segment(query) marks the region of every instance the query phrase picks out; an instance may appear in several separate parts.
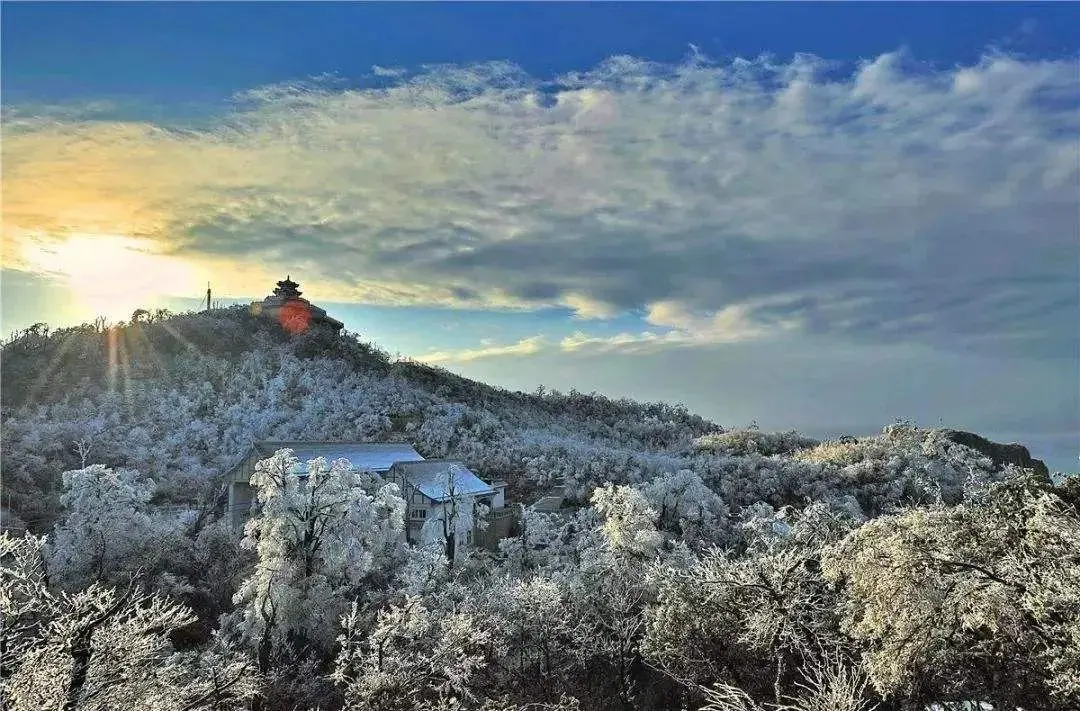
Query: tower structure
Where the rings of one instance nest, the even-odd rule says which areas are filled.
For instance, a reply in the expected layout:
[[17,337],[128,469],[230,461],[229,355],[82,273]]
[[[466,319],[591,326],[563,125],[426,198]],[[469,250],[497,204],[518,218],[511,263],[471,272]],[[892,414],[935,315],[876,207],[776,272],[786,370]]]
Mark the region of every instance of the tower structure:
[[336,332],[341,330],[344,324],[328,315],[325,310],[304,299],[297,283],[287,276],[285,280],[278,281],[273,292],[262,301],[253,304],[253,310],[265,317],[275,319],[288,331],[293,334],[302,333],[314,327],[324,327],[332,329]]

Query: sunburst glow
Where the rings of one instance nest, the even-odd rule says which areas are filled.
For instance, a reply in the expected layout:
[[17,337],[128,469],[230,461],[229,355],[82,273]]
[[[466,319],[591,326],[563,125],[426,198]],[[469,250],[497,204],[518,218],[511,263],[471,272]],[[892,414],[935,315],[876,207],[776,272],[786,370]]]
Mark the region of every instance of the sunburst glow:
[[125,236],[100,234],[73,234],[59,240],[40,240],[26,246],[23,253],[24,262],[33,269],[53,275],[71,291],[79,306],[89,313],[113,319],[127,317],[137,308],[148,308],[161,305],[163,297],[195,295],[198,291],[199,275],[193,266],[179,259],[158,252],[141,240]]

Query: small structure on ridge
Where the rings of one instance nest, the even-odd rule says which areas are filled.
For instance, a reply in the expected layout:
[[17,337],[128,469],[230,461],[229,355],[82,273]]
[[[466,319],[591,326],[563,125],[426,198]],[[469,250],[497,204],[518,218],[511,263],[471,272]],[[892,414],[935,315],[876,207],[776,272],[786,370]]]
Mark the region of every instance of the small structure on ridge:
[[252,312],[275,320],[291,334],[303,333],[314,327],[327,327],[338,333],[343,327],[343,323],[329,316],[325,310],[302,298],[298,283],[293,282],[288,275],[285,280],[279,281],[273,293],[261,301],[252,303]]

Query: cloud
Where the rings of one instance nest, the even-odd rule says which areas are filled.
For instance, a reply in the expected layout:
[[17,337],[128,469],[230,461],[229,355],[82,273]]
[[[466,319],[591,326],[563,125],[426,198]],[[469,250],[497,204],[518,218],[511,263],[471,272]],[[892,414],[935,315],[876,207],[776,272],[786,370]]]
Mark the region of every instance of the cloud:
[[690,341],[682,334],[676,332],[660,333],[645,331],[638,333],[624,332],[610,336],[595,336],[579,331],[562,339],[559,344],[561,350],[565,352],[600,353],[642,353],[654,351],[661,347],[687,345]]
[[712,343],[734,342],[752,339],[764,335],[768,331],[788,330],[798,325],[794,320],[777,321],[767,326],[753,318],[753,304],[738,304],[709,315],[690,313],[683,304],[675,301],[663,301],[652,303],[649,307],[646,319],[650,324],[669,328],[690,338],[703,340]]
[[532,355],[541,351],[545,345],[545,340],[541,335],[523,339],[513,344],[500,346],[488,343],[484,344],[480,348],[455,351],[436,351],[417,357],[418,361],[431,364],[464,363],[486,358],[499,357]]
[[721,345],[774,337],[797,326],[795,322],[778,323],[765,327],[748,318],[749,310],[742,306],[730,307],[712,315],[691,313],[677,302],[659,302],[650,306],[642,325],[658,327],[651,330],[625,331],[611,335],[597,335],[578,330],[558,340],[550,340],[541,334],[507,345],[499,345],[489,337],[481,339],[479,348],[451,351],[438,351],[421,356],[417,360],[432,363],[464,363],[483,358],[510,357],[554,352],[588,354],[633,354],[650,353],[673,347]]
[[386,67],[378,65],[372,65],[372,75],[379,77],[400,78],[408,75],[408,73],[406,69],[399,67]]
[[799,323],[795,319],[778,320],[766,325],[750,316],[753,312],[751,305],[734,305],[711,314],[692,313],[678,301],[661,301],[648,305],[645,323],[663,330],[625,331],[611,336],[600,336],[578,331],[562,339],[558,344],[563,352],[608,354],[616,352],[627,353],[647,353],[674,347],[718,345],[774,337],[798,327]]
[[5,266],[18,266],[23,243],[75,231],[131,235],[230,273],[233,264],[260,265],[224,288],[238,294],[260,293],[277,270],[303,274],[309,294],[364,302],[526,310],[562,304],[584,319],[645,311],[668,343],[714,342],[798,327],[813,333],[878,342],[911,339],[948,347],[1076,354],[1077,263],[1080,95],[1074,60],[1030,61],[994,54],[971,66],[936,68],[894,52],[848,68],[802,54],[786,64],[762,58],[718,64],[696,55],[677,67],[620,57],[545,83],[510,65],[437,66],[412,74],[376,69],[378,88],[346,88],[328,78],[252,89],[225,112],[192,126],[84,118],[70,112],[18,116],[3,126]]

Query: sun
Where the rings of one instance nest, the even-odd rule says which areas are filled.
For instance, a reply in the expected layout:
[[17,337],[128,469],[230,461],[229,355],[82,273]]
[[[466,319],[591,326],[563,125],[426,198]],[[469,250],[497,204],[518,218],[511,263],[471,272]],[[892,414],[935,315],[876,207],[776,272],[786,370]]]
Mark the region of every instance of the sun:
[[75,233],[59,240],[37,241],[24,247],[23,256],[27,265],[36,271],[52,275],[68,288],[77,304],[88,315],[117,319],[128,318],[136,308],[159,307],[168,296],[193,296],[198,293],[199,275],[192,265],[174,256],[159,253],[149,241],[120,235]]

